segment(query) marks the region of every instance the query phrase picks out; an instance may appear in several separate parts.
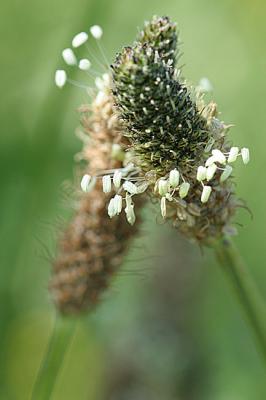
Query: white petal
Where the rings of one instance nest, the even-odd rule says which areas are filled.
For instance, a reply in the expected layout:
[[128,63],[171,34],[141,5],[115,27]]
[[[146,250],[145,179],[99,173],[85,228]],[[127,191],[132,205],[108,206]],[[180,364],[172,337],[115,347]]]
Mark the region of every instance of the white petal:
[[248,164],[249,160],[250,162],[250,158],[249,149],[247,148],[243,148],[241,149],[241,153],[242,159],[244,164]]
[[169,182],[172,187],[175,188],[177,187],[179,183],[180,175],[179,171],[176,169],[174,169],[170,171],[169,178]]
[[81,184],[81,189],[85,192],[87,192],[88,187],[91,181],[91,176],[87,174],[85,174],[82,178],[81,182],[80,186]]
[[138,193],[138,189],[136,185],[129,181],[125,181],[123,185],[124,190],[133,195],[133,194],[137,194]]
[[206,173],[206,177],[207,181],[210,181],[214,176],[217,169],[217,168],[216,164],[214,164],[210,165],[207,169]]
[[103,191],[104,193],[108,193],[111,192],[111,177],[109,175],[105,175],[105,177],[104,175],[102,179]]
[[230,163],[236,161],[239,151],[239,148],[237,147],[231,147],[228,157],[227,161]]
[[218,163],[225,164],[226,162],[226,158],[224,154],[218,149],[214,149],[213,151],[212,149],[212,154],[215,159],[215,161],[220,162]]
[[196,179],[201,182],[202,181],[206,179],[206,176],[207,168],[203,166],[199,166],[197,170],[197,177]]
[[62,88],[65,84],[67,80],[67,76],[65,71],[63,70],[57,70],[55,74],[55,84],[60,88]]
[[91,27],[90,30],[91,35],[96,39],[100,39],[102,37],[103,33],[103,32],[102,28],[98,25],[95,25]]
[[206,203],[208,200],[210,196],[212,189],[212,187],[210,186],[204,186],[203,189],[201,196],[201,201],[202,203]]
[[81,32],[76,35],[75,36],[72,41],[72,45],[75,49],[76,48],[80,46],[85,43],[88,39],[88,34],[85,32]]
[[166,197],[162,197],[161,200],[161,204],[160,202],[161,208],[161,213],[163,218],[167,217],[166,216]]
[[190,186],[191,185],[187,182],[183,182],[180,186],[179,190],[179,194],[180,198],[183,198],[187,196]]
[[224,182],[231,174],[233,169],[230,165],[226,165],[226,166],[222,174],[221,173],[220,182]]
[[67,48],[62,51],[62,56],[67,65],[75,65],[77,64],[77,60],[75,55],[72,49],[68,48]]
[[121,186],[122,173],[118,170],[116,170],[113,177],[113,182],[115,187],[118,188]]
[[91,65],[91,62],[87,59],[81,59],[79,62],[79,69],[86,71],[90,69]]

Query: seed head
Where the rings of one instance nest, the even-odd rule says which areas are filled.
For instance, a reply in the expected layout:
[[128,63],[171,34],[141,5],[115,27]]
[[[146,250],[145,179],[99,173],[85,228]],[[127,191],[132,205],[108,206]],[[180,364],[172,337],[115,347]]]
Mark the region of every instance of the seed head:
[[[179,44],[175,25],[166,17],[161,18],[155,17],[147,23],[131,47],[125,47],[117,57],[112,67],[113,75],[113,94],[118,115],[124,126],[123,134],[130,141],[133,164],[138,171],[138,179],[146,181],[149,194],[160,201],[161,214],[164,219],[172,220],[175,227],[188,237],[205,244],[231,230],[231,219],[240,203],[234,195],[234,186],[231,176],[233,169],[231,165],[240,154],[245,165],[249,162],[249,152],[247,148],[230,147],[226,136],[230,126],[226,125],[217,118],[217,107],[215,103],[205,104],[202,92],[213,90],[210,83],[205,77],[200,81],[200,85],[195,89],[187,84],[178,68]],[[126,183],[123,187],[129,194],[136,195],[138,191],[135,183]]]

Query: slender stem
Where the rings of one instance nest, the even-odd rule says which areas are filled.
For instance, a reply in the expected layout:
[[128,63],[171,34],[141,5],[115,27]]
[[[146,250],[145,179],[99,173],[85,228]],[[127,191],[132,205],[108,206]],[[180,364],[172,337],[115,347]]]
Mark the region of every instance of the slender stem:
[[53,391],[58,375],[63,363],[65,355],[71,342],[75,330],[76,322],[78,322],[74,319],[58,316],[56,316],[53,332],[51,334],[50,339],[33,388],[31,400],[47,400],[51,399]]
[[248,272],[241,257],[233,243],[229,238],[224,238],[215,244],[215,248],[217,257],[232,284],[236,294],[238,297],[242,305],[247,318],[254,333],[260,353],[263,355],[266,362],[266,309],[264,301],[259,292],[254,282]]

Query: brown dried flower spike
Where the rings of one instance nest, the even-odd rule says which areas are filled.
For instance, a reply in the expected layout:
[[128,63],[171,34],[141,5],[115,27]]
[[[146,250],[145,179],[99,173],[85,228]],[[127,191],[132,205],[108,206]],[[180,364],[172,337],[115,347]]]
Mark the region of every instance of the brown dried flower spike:
[[[110,219],[107,214],[106,202],[114,193],[113,189],[108,195],[103,193],[101,179],[89,179],[86,173],[82,186],[85,190],[91,192],[81,194],[73,219],[63,234],[59,244],[59,251],[53,266],[53,274],[50,286],[51,293],[58,309],[65,314],[79,313],[84,310],[90,309],[97,304],[104,291],[109,284],[110,279],[121,264],[124,255],[130,241],[135,235],[138,229],[138,223],[132,229],[122,214],[117,219]],[[121,135],[121,125],[113,111],[113,100],[109,87],[110,81],[107,74],[102,78],[102,89],[97,95],[91,106],[84,106],[80,108],[83,131],[84,144],[81,157],[87,164],[85,171],[95,176],[100,172],[116,168],[123,168],[124,152],[127,140],[123,139]],[[143,201],[140,197],[139,204]]]

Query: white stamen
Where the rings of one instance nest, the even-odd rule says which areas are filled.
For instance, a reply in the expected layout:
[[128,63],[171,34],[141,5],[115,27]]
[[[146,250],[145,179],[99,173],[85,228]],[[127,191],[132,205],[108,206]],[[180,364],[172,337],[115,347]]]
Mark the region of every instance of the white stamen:
[[213,91],[213,87],[211,83],[208,78],[204,77],[202,78],[201,78],[199,82],[198,89],[202,92],[209,92]]
[[99,106],[104,105],[102,104],[108,100],[108,98],[105,92],[103,91],[99,91],[97,94],[96,98],[95,98],[94,102],[96,106]]
[[168,181],[164,179],[160,179],[158,183],[158,189],[159,193],[161,196],[165,196],[168,191],[169,187],[169,185]]
[[202,203],[206,203],[208,200],[210,196],[212,189],[212,187],[210,186],[204,186],[203,189],[201,196],[201,201]]
[[88,34],[85,32],[81,32],[74,36],[74,37],[72,41],[72,45],[75,49],[76,48],[80,46],[85,43],[88,39]]
[[168,192],[165,196],[168,201],[172,201],[173,199],[172,195],[169,193]]
[[102,75],[102,79],[106,86],[109,86],[111,81],[111,77],[109,73],[105,73]]
[[208,158],[205,163],[205,166],[208,167],[214,163],[216,161],[217,161],[215,157],[213,156],[212,156]]
[[183,182],[180,186],[179,191],[179,195],[181,199],[187,196],[190,186],[191,185],[187,182]]
[[127,221],[132,225],[134,224],[136,219],[134,211],[134,204],[133,204],[131,196],[130,197],[127,193],[126,196],[126,206],[125,210]]
[[202,181],[206,179],[206,176],[207,168],[203,166],[199,166],[197,170],[197,175],[196,179],[201,182]]
[[207,169],[206,173],[206,177],[207,181],[210,181],[214,176],[217,169],[217,168],[216,164],[214,164],[210,165]]
[[133,194],[137,194],[138,193],[138,189],[136,185],[129,181],[125,181],[123,185],[124,190],[133,195]]
[[103,191],[104,193],[108,193],[111,192],[111,179],[110,175],[104,175],[102,178]]
[[133,196],[130,196],[127,192],[126,195],[126,207],[128,207],[132,205],[133,204],[132,197]]
[[55,74],[55,81],[56,87],[57,85],[60,89],[61,88],[65,85],[67,78],[66,72],[63,70],[57,70]]
[[66,63],[67,64],[72,66],[77,64],[77,60],[75,55],[72,49],[68,48],[67,48],[62,51],[62,56],[64,60]]
[[91,62],[87,59],[81,59],[79,62],[79,69],[83,70],[84,71],[85,71],[89,70],[91,66]]
[[143,193],[146,191],[149,185],[149,183],[145,181],[145,182],[142,183],[137,186],[137,192],[138,194]]
[[104,90],[105,89],[105,85],[103,79],[99,78],[101,77],[96,77],[95,82],[96,87],[100,90]]
[[175,188],[177,187],[179,183],[180,175],[179,171],[176,169],[174,169],[170,171],[169,178],[169,182],[172,187]]
[[226,166],[222,174],[221,173],[220,182],[224,182],[231,174],[233,169],[230,165],[226,165]]
[[218,149],[214,149],[213,151],[212,149],[212,154],[215,159],[215,161],[220,162],[218,163],[225,164],[226,162],[226,158],[224,154]]
[[114,200],[114,206],[116,213],[116,215],[119,215],[121,213],[122,209],[122,196],[120,195],[115,195]]
[[228,157],[227,161],[230,163],[236,161],[239,151],[239,148],[237,147],[231,147]]
[[248,164],[249,160],[250,162],[250,158],[249,149],[247,148],[243,148],[241,149],[241,153],[242,159],[244,164]]
[[114,217],[116,214],[115,203],[114,198],[111,198],[111,199],[108,205],[108,214],[110,218]]
[[163,196],[161,199],[161,204],[160,202],[161,208],[161,214],[164,219],[166,216],[166,197]]
[[91,181],[91,176],[87,174],[85,174],[82,178],[81,183],[80,183],[82,191],[87,192],[89,185]]
[[115,187],[118,188],[121,186],[122,173],[118,170],[116,170],[113,177],[113,182]]
[[95,25],[90,28],[90,32],[93,37],[98,40],[99,39],[102,37],[103,33],[103,32],[102,28],[98,25]]

